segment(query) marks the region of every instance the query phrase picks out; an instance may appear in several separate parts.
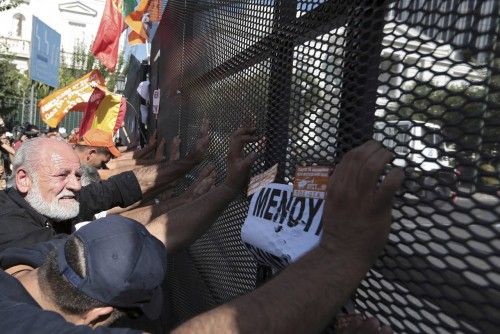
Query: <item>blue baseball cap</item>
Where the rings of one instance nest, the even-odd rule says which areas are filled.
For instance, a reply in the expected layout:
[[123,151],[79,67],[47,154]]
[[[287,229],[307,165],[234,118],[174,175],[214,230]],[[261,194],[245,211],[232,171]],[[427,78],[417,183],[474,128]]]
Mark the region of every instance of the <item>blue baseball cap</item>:
[[140,308],[149,319],[157,319],[161,311],[163,300],[161,285],[166,275],[167,263],[167,255],[165,247],[159,240],[150,234],[144,226],[133,220],[117,215],[111,215],[104,218],[99,219],[77,230],[74,234],[84,245],[84,253],[86,264],[86,278],[81,278],[67,262],[63,244],[57,251],[57,259],[60,273],[77,289],[84,294],[108,305],[120,308]]

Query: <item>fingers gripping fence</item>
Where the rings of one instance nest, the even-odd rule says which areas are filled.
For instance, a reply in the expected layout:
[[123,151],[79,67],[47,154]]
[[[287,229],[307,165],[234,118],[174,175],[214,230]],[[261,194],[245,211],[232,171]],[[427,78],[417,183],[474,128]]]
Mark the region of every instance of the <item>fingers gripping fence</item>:
[[[296,164],[333,164],[349,149],[371,138],[380,141],[396,155],[393,164],[405,168],[406,181],[394,204],[392,231],[385,251],[359,288],[354,298],[356,310],[376,316],[400,333],[500,333],[500,78],[499,3],[493,0],[415,0],[385,1],[351,0],[321,1],[184,1],[170,0],[154,41],[151,56],[151,88],[162,88],[159,128],[169,137],[180,133],[184,152],[191,146],[203,117],[210,118],[212,139],[208,158],[223,173],[229,135],[240,123],[254,120],[267,141],[264,154],[259,157],[252,172],[256,174],[279,162],[278,182],[292,181]],[[172,324],[254,289],[258,267],[241,243],[239,234],[248,203],[243,196],[229,207],[210,230],[185,253],[171,256],[169,308]]]

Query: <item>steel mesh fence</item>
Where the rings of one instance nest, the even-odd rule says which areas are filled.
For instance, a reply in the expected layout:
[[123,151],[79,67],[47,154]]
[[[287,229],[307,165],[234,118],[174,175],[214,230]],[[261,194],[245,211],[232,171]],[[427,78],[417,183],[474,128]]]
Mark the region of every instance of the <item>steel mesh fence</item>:
[[[497,333],[500,329],[500,107],[500,49],[498,45],[499,3],[493,0],[426,0],[372,1],[364,0],[310,1],[272,0],[248,1],[182,1],[170,0],[153,43],[151,58],[151,89],[162,88],[159,128],[168,138],[180,133],[184,152],[192,145],[203,116],[210,119],[212,140],[207,157],[223,175],[229,134],[248,119],[254,119],[267,140],[265,154],[259,157],[252,172],[256,174],[279,162],[278,182],[292,181],[296,165],[333,164],[349,149],[371,138],[380,141],[397,155],[393,163],[404,168],[407,179],[393,206],[393,227],[386,250],[353,297],[357,310],[376,316],[399,333],[481,333]],[[171,256],[169,308],[173,324],[255,288],[258,267],[242,244],[239,234],[248,203],[243,196],[232,204],[210,230],[185,253]]]
[[[39,110],[36,106],[38,100],[33,101],[35,107],[31,107],[31,101],[28,99],[13,99],[8,101],[4,107],[9,111],[4,117],[13,125],[20,125],[27,122],[41,128],[46,128],[45,123],[41,119]],[[64,127],[69,133],[73,128],[78,128],[82,117],[82,112],[69,112],[59,125],[60,128]],[[29,109],[33,108],[33,110]]]

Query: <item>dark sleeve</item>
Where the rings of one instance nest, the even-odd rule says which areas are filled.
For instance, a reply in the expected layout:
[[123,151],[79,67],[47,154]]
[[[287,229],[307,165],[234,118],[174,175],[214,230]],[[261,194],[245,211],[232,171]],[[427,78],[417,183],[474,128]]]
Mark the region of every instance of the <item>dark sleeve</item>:
[[9,248],[0,252],[0,267],[4,270],[13,266],[22,264],[32,266],[30,267],[36,268],[42,265],[50,251],[57,249],[57,247],[65,242],[69,236],[65,235],[58,235],[51,240],[27,247],[15,247]]
[[126,207],[142,199],[142,193],[137,179],[132,171],[121,173],[106,180],[96,183],[92,183],[87,186],[82,188],[80,192],[80,206],[79,221],[85,221],[92,220],[94,214],[110,209],[117,206]]
[[66,334],[85,334],[89,333],[102,334],[136,334],[142,332],[137,330],[118,328],[99,327],[95,329],[82,325],[78,326],[68,322],[60,315],[54,312],[42,310],[35,306],[24,303],[12,303],[0,302],[0,325],[10,333],[37,334],[47,334],[51,333]]

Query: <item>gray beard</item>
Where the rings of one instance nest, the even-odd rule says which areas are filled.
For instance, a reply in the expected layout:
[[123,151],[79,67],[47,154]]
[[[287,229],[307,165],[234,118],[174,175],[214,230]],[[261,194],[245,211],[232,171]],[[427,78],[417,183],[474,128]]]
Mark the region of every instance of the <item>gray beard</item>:
[[38,185],[38,180],[36,176],[32,175],[33,182],[33,186],[27,194],[25,199],[36,211],[44,216],[49,218],[55,221],[62,221],[74,218],[78,215],[79,211],[79,203],[76,199],[73,203],[69,203],[65,205],[60,205],[57,199],[51,202],[47,202],[43,200],[40,189]]

